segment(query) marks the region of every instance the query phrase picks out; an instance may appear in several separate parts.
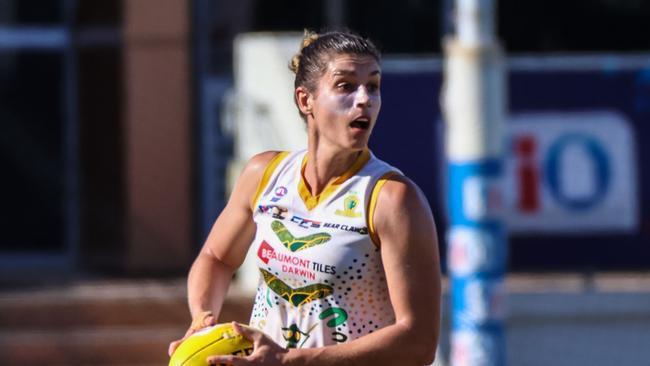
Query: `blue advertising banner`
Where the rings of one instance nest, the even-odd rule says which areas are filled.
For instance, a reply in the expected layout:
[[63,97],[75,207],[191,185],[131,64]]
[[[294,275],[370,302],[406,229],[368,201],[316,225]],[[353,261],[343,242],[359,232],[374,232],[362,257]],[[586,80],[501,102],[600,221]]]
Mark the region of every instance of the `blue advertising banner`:
[[[642,138],[650,134],[650,56],[608,56],[582,57],[538,57],[512,58],[508,59],[509,118],[506,130],[507,147],[504,162],[504,214],[510,235],[508,255],[509,270],[585,270],[650,269],[650,245],[650,161],[650,144],[642,144]],[[389,59],[384,62],[382,80],[382,111],[370,145],[377,155],[398,167],[422,188],[431,205],[439,227],[440,243],[446,243],[443,237],[454,209],[447,210],[446,200],[448,189],[453,196],[458,187],[447,187],[455,180],[449,177],[444,155],[444,129],[439,99],[442,80],[441,61],[436,59],[414,60]],[[449,174],[465,174],[451,167]],[[444,257],[451,254],[441,246]],[[486,233],[465,233],[464,237]]]

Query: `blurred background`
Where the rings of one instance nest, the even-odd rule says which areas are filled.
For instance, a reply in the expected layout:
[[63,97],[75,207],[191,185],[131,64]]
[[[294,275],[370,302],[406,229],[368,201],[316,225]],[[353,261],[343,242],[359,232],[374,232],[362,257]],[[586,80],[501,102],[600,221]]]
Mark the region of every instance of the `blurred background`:
[[[303,125],[292,102],[292,80],[286,64],[297,50],[302,30],[345,26],[373,39],[383,52],[382,79],[383,108],[370,145],[375,154],[399,168],[422,188],[436,216],[442,257],[446,264],[445,233],[448,225],[443,120],[439,101],[443,75],[443,39],[453,31],[453,1],[325,0],[312,1],[212,0],[0,0],[0,157],[3,168],[0,185],[0,363],[4,365],[59,364],[165,365],[167,342],[182,335],[190,321],[185,302],[185,274],[222,206],[242,163],[254,153],[269,149],[295,149],[305,145]],[[650,134],[650,3],[642,0],[552,0],[537,2],[497,1],[497,33],[507,55],[508,118],[506,137],[504,209],[509,233],[508,316],[508,359],[510,365],[639,365],[650,358],[650,145],[645,140]],[[222,319],[248,321],[251,281],[245,269],[238,274]],[[439,364],[447,361],[446,315]]]

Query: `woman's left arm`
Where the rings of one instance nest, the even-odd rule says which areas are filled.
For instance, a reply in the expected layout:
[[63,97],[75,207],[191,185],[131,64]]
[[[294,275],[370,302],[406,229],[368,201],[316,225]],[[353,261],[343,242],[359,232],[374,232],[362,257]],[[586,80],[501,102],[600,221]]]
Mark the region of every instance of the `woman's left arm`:
[[353,341],[334,346],[308,349],[295,349],[285,350],[258,331],[238,327],[243,334],[254,341],[256,351],[248,357],[218,356],[209,359],[213,363],[225,363],[235,365],[373,365],[427,365],[433,362],[439,335],[441,287],[437,235],[431,211],[423,194],[413,182],[401,175],[389,179],[379,193],[375,210],[374,225],[380,240],[380,249],[391,301],[396,318],[395,323]]
[[381,254],[391,301],[396,317],[389,339],[382,340],[390,351],[382,355],[380,364],[421,365],[427,365],[433,362],[439,337],[441,302],[441,278],[437,234],[431,210],[423,193],[412,181],[402,176],[394,176],[384,185],[379,194],[375,211],[374,224],[379,237]]

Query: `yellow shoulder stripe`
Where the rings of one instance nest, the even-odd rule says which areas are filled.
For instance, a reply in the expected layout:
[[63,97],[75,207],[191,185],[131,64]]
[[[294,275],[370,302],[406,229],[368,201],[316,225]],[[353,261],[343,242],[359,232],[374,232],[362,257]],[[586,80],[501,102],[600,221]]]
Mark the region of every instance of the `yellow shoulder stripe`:
[[380,177],[377,182],[373,188],[368,205],[367,216],[367,223],[369,235],[371,239],[376,246],[380,246],[380,241],[375,229],[374,222],[374,214],[377,202],[378,195],[381,189],[386,182],[394,175],[399,174],[395,171],[389,171]]
[[255,206],[261,194],[266,187],[274,171],[281,161],[288,155],[288,151],[283,151],[274,156],[266,167],[262,177],[259,182],[257,188],[256,192],[252,199],[250,203],[251,208],[254,212]]

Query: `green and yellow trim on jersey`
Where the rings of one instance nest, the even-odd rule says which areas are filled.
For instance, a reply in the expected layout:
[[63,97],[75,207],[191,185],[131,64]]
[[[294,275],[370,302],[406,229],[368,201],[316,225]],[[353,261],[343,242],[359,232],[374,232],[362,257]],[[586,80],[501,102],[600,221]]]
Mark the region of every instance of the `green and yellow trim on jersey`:
[[360,171],[363,167],[370,159],[371,155],[369,149],[364,149],[359,155],[351,167],[340,176],[336,177],[329,182],[320,194],[313,197],[305,182],[304,173],[307,161],[307,153],[303,158],[300,172],[301,176],[298,185],[298,192],[308,210],[312,210],[321,202],[326,200],[340,185]]

